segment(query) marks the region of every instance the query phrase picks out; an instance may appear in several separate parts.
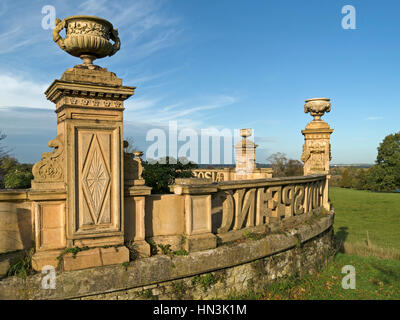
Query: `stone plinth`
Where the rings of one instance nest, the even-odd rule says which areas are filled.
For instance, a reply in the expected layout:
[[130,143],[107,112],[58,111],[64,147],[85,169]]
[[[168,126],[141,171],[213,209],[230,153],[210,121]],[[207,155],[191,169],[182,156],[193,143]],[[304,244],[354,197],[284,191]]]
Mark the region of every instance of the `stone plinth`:
[[330,136],[334,130],[330,128],[329,124],[323,121],[320,117],[326,112],[330,112],[331,108],[330,98],[315,98],[307,100],[304,109],[305,113],[309,113],[315,118],[307,125],[305,130],[302,130],[305,140],[303,147],[303,151],[301,159],[304,163],[304,175],[323,174],[327,174],[326,182],[326,186],[324,189],[326,194],[324,197],[325,201],[324,206],[328,211],[330,209],[330,205],[328,201],[328,188],[330,167],[331,153]]
[[[124,223],[123,219],[124,207],[123,166],[123,102],[133,94],[135,87],[122,86],[122,81],[113,73],[101,68],[91,69],[79,66],[66,70],[60,80],[55,80],[45,92],[47,99],[55,103],[57,116],[57,137],[48,144],[56,149],[51,153],[42,154],[43,160],[34,165],[34,178],[32,186],[38,193],[57,189],[65,192],[64,200],[53,201],[48,197],[34,203],[34,210],[37,223],[36,238],[36,252],[51,251],[57,256],[57,250],[67,247],[84,246],[95,247],[111,245],[120,246],[124,244]],[[37,265],[41,265],[40,256],[36,255]],[[123,260],[128,261],[128,253]],[[50,252],[45,254],[47,260]],[[113,261],[112,258],[105,261]]]
[[123,109],[123,101],[133,95],[135,87],[122,86],[122,81],[106,69],[94,70],[76,67],[66,71],[60,80],[55,80],[46,92],[46,97],[56,105],[58,134],[63,136],[65,148],[67,194],[67,222],[66,226],[68,245],[74,245],[76,240],[89,238],[93,239],[107,237],[120,237],[120,244],[123,243]]

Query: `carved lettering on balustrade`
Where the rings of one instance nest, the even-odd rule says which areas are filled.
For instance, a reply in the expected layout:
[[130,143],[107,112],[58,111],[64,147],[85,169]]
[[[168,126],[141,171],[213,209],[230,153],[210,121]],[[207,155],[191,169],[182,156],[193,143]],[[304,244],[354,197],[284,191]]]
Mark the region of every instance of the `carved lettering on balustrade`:
[[285,186],[282,191],[282,204],[286,205],[285,206],[285,216],[293,216],[294,214],[294,203],[295,199],[294,186]]
[[316,182],[308,185],[306,189],[306,195],[307,193],[306,200],[306,212],[310,212],[315,209],[319,208],[321,206],[322,200],[321,198],[323,194],[323,187],[322,183],[318,182]]
[[254,226],[255,210],[255,200],[256,188],[247,191],[244,189],[237,190],[234,195],[235,203],[235,217],[234,230],[242,229],[244,224],[247,227]]
[[323,194],[324,182],[320,181],[311,183],[295,185],[278,186],[246,189],[239,189],[235,191],[223,191],[222,216],[222,221],[221,226],[217,229],[217,233],[223,233],[232,230],[239,230],[245,227],[257,226],[266,224],[270,222],[270,218],[277,219],[281,219],[303,214],[310,212],[321,207]]
[[223,172],[213,171],[193,171],[193,173],[194,177],[199,178],[203,178],[210,179],[214,182],[219,182],[224,181],[224,174]]
[[267,216],[270,217],[281,218],[285,216],[285,206],[282,202],[282,186],[278,186],[276,187],[271,187],[267,188],[266,193],[265,201],[267,202],[267,209],[266,207]]
[[227,191],[228,192],[224,192],[225,198],[224,202],[223,203],[222,216],[222,220],[221,227],[217,229],[217,233],[224,233],[229,231],[232,225],[234,218],[234,200],[231,192]]
[[294,210],[294,214],[297,215],[303,214],[305,212],[304,210],[305,192],[305,187],[302,185],[297,185],[295,188],[295,195]]

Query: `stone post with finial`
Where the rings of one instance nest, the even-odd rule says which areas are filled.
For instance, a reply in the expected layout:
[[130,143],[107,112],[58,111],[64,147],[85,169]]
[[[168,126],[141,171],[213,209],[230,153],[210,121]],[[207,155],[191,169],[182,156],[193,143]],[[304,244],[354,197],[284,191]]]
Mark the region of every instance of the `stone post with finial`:
[[240,133],[242,140],[237,143],[234,147],[235,148],[236,164],[236,180],[240,180],[251,179],[253,175],[253,173],[256,168],[256,159],[255,154],[257,146],[254,142],[248,139],[246,139],[252,135],[252,129],[241,129]]
[[304,175],[321,174],[327,174],[326,184],[324,190],[326,202],[323,206],[329,211],[328,196],[328,186],[330,167],[331,153],[330,136],[334,130],[330,128],[329,124],[321,119],[325,112],[331,112],[331,104],[329,98],[313,98],[305,101],[304,112],[309,113],[315,118],[311,122],[307,124],[306,129],[301,131],[305,139],[301,159],[304,163]]
[[[32,189],[39,194],[35,202],[36,236],[36,252],[33,260],[35,269],[40,271],[43,264],[54,265],[60,261],[64,270],[70,270],[125,262],[129,261],[129,251],[124,245],[124,184],[123,121],[124,101],[134,94],[135,87],[124,86],[119,78],[112,72],[93,63],[94,60],[114,55],[120,48],[118,32],[111,23],[101,18],[89,16],[71,16],[63,20],[57,19],[53,35],[53,39],[61,49],[74,56],[82,59],[83,63],[66,70],[59,80],[55,80],[45,92],[47,99],[54,103],[57,116],[57,137],[48,144],[55,149],[53,153],[43,154],[43,160],[34,165]],[[67,248],[75,247],[84,248],[73,260],[68,254],[60,255]],[[40,197],[43,192],[65,194],[64,201],[61,197],[52,201],[44,196]],[[65,38],[61,37],[60,32],[65,28]]]
[[[135,255],[130,258],[145,257],[150,256],[150,245],[145,240],[145,218],[146,196],[151,194],[151,187],[145,186],[145,181],[142,176],[143,168],[142,160],[143,152],[136,150],[132,152],[124,152],[124,202],[125,210],[124,223],[125,227],[124,229],[126,245],[132,249],[131,252]],[[128,142],[124,140],[124,147],[128,148]]]

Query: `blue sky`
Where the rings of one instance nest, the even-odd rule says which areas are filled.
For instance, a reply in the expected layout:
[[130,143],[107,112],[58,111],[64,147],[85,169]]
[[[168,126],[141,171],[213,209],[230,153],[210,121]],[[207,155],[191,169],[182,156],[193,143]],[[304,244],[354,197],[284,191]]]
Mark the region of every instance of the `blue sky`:
[[[136,146],[145,151],[151,143],[145,141],[146,132],[151,128],[166,128],[170,120],[178,121],[179,128],[189,127],[198,130],[211,127],[222,129],[253,128],[257,145],[257,162],[265,162],[268,156],[276,152],[285,152],[290,158],[299,159],[302,151],[303,138],[301,131],[312,118],[309,114],[304,114],[304,99],[316,97],[331,97],[333,110],[323,117],[335,130],[331,138],[333,163],[373,163],[376,157],[376,148],[386,135],[399,131],[400,44],[399,36],[400,26],[398,1],[357,0],[290,0],[213,0],[167,1],[145,0],[49,1],[1,0],[0,6],[0,130],[8,135],[6,143],[21,162],[34,162],[40,160],[41,153],[48,151],[47,142],[56,136],[56,124],[54,106],[46,100],[43,93],[53,80],[60,77],[66,69],[78,64],[80,60],[65,53],[52,41],[51,30],[42,29],[42,6],[53,5],[60,19],[77,14],[95,15],[107,19],[119,29],[122,46],[116,56],[95,61],[99,65],[115,73],[124,80],[124,84],[137,87],[135,95],[126,102],[125,119],[125,136],[134,138]],[[341,23],[344,16],[341,12],[343,5],[353,5],[356,9],[356,30],[343,30]]]

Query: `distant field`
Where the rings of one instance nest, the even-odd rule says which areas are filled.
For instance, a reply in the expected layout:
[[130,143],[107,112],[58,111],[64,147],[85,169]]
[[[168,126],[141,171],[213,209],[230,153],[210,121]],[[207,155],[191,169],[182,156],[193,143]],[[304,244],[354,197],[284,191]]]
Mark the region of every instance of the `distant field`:
[[367,230],[369,236],[370,242],[374,245],[385,248],[391,248],[400,249],[400,193],[378,193],[332,187],[330,190],[330,199],[336,212],[334,227],[336,236],[346,242],[351,243],[361,242],[366,243],[367,239]]

